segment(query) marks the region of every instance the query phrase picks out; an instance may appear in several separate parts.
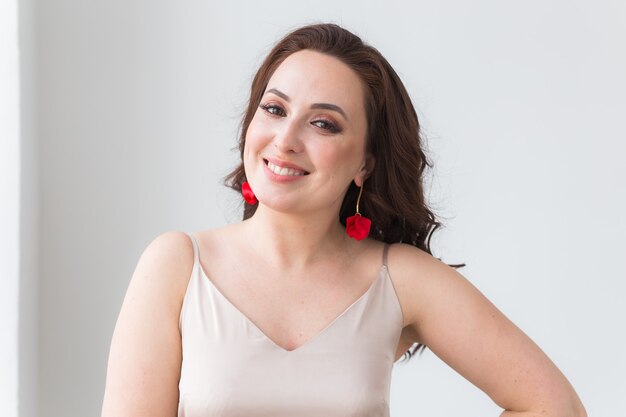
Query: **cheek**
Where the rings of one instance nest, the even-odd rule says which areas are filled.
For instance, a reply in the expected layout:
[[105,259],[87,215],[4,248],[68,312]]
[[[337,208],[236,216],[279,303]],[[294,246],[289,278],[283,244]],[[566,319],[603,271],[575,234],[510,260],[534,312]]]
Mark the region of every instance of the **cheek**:
[[322,151],[326,160],[327,160],[329,164],[338,165],[339,168],[349,169],[359,157],[359,152],[355,147],[347,145],[336,146],[328,147]]
[[314,149],[316,150],[311,149],[311,152],[315,152],[317,161],[322,165],[324,169],[328,174],[330,180],[339,180],[342,182],[354,175],[359,159],[358,151],[351,147],[321,146]]
[[270,129],[266,125],[263,120],[262,116],[257,112],[251,121],[247,129],[245,143],[251,145],[248,147],[257,149],[257,148],[265,143],[271,136]]
[[260,137],[260,133],[258,127],[258,123],[253,119],[249,125],[246,132],[244,150],[244,155],[245,157],[249,156],[251,152],[258,152],[259,148]]

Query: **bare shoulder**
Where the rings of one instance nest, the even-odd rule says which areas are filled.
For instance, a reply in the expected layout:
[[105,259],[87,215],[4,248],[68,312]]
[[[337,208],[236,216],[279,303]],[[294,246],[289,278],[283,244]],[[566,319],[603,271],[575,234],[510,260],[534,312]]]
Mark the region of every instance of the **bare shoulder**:
[[401,243],[395,243],[390,246],[388,257],[388,267],[399,297],[405,319],[405,325],[412,325],[417,332],[417,327],[420,317],[423,317],[423,312],[428,309],[434,293],[443,291],[447,282],[465,280],[463,276],[454,269],[427,252],[412,245]]
[[175,414],[178,400],[178,382],[182,357],[180,332],[178,325],[181,306],[193,265],[193,245],[190,238],[183,232],[172,231],[160,234],[147,245],[140,257],[130,281],[115,327],[110,348],[102,416],[128,415],[156,417]]
[[533,411],[538,414],[563,415],[585,415],[582,403],[564,375],[536,344],[458,271],[424,251],[406,244],[394,244],[389,251],[388,258],[389,271],[396,285],[407,323],[417,342],[424,344],[441,359],[469,381],[486,393],[498,405],[508,410],[523,411]]
[[190,278],[193,266],[194,258],[193,244],[188,234],[181,231],[167,231],[155,237],[144,250],[138,262],[132,278],[139,285],[156,290],[163,291],[164,296],[168,295],[173,306],[180,305]]

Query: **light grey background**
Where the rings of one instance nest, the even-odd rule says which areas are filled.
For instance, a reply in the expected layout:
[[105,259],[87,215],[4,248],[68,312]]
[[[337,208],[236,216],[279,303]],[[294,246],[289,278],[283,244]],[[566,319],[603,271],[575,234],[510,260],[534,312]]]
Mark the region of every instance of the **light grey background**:
[[[219,183],[236,162],[235,144],[238,124],[253,73],[275,40],[299,25],[323,21],[340,23],[379,49],[399,73],[414,100],[435,165],[429,201],[446,226],[432,237],[434,254],[448,263],[468,263],[460,271],[541,347],[571,381],[592,416],[614,415],[623,408],[617,400],[626,391],[624,349],[626,222],[624,119],[626,112],[626,7],[622,1],[486,1],[396,2],[353,1],[194,2],[27,0],[20,3],[23,92],[22,267],[20,303],[20,416],[75,417],[100,414],[110,338],[127,285],[141,252],[155,236],[169,230],[197,231],[240,219],[240,198]],[[429,352],[406,365],[395,366],[391,394],[392,416],[495,416],[501,411],[490,399]]]

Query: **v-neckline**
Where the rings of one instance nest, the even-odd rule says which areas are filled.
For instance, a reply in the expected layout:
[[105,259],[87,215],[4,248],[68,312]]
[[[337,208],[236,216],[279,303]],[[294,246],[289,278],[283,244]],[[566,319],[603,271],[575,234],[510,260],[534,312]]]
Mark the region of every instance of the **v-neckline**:
[[366,291],[353,302],[337,316],[332,320],[321,330],[295,349],[289,350],[281,346],[272,339],[256,324],[227,298],[212,281],[208,276],[198,259],[197,263],[202,277],[215,292],[224,300],[248,323],[256,329],[263,338],[275,347],[286,354],[294,354],[306,347],[319,338],[335,325],[339,320],[350,312],[354,306],[358,304],[368,296],[381,278],[386,275],[387,269],[386,265],[382,264],[378,271],[376,278],[372,282]]

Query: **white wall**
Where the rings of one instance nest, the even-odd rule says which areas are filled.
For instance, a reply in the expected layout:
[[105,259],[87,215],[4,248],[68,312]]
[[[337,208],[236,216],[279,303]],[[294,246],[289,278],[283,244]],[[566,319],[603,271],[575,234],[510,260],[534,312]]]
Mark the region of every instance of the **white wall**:
[[0,3],[0,415],[8,417],[18,417],[18,361],[19,257],[19,199],[20,183],[19,88],[17,4],[11,0]]
[[38,215],[37,156],[35,140],[36,116],[34,95],[35,85],[35,40],[33,4],[27,0],[19,2],[7,1],[0,3],[0,415],[4,417],[32,417],[37,415],[38,355],[37,291],[38,277]]
[[[623,115],[626,109],[625,7],[619,2],[530,1],[521,3],[489,1],[425,2],[320,1],[316,2],[191,2],[109,1],[87,2],[62,0],[38,3],[37,118],[40,184],[39,406],[43,417],[98,415],[101,404],[109,342],[126,286],[141,252],[152,238],[166,230],[199,230],[239,219],[236,196],[218,183],[234,164],[237,123],[253,72],[274,41],[298,25],[323,20],[343,24],[377,47],[400,73],[416,103],[436,166],[431,201],[447,227],[433,237],[435,253],[449,263],[466,262],[469,267],[459,270],[544,349],[577,389],[590,415],[611,415],[620,409],[616,394],[626,392],[623,323],[626,268],[621,261],[625,253],[624,140]],[[486,396],[427,351],[423,357],[395,367],[391,407],[393,416],[497,415],[499,410]]]
[[36,0],[20,0],[18,6],[19,10],[20,86],[20,172],[19,221],[20,235],[19,250],[20,254],[19,267],[20,271],[19,294],[19,359],[18,363],[19,373],[19,417],[38,417],[38,388],[39,366],[38,360],[39,332],[38,314],[39,254],[39,194],[39,169],[37,127],[38,114],[37,59]]

